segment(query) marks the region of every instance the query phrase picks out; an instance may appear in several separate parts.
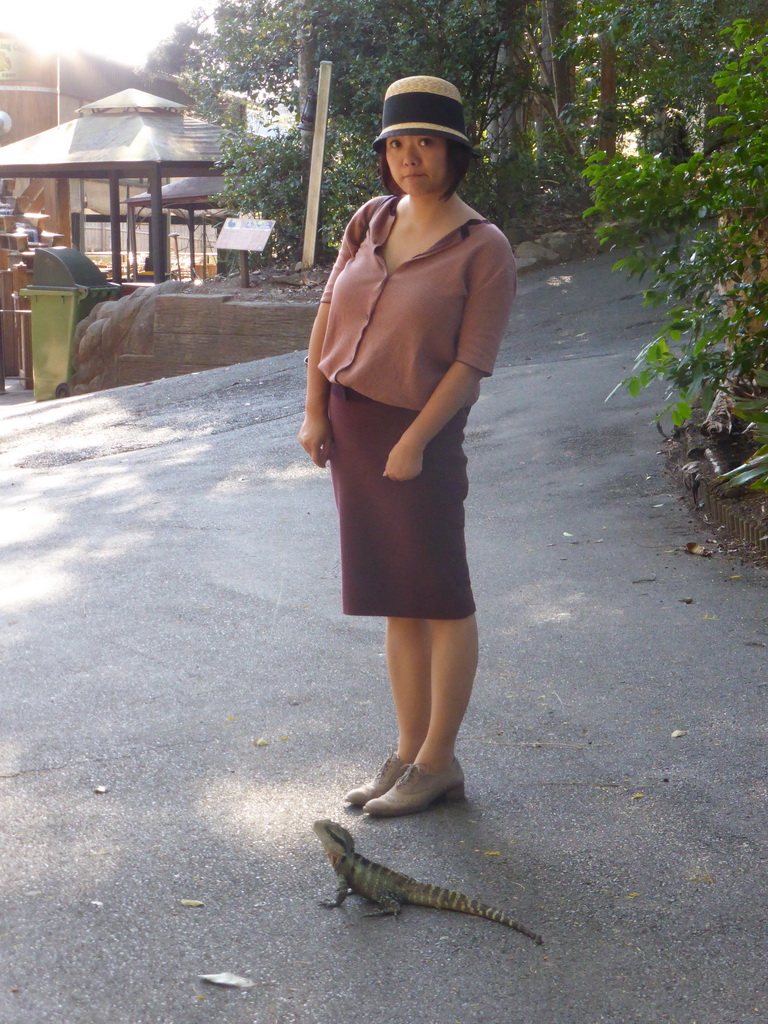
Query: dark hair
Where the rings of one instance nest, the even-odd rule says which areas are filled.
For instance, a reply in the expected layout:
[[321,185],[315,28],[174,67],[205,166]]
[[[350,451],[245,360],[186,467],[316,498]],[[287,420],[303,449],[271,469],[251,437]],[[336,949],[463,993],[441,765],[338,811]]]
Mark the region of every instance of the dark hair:
[[[447,150],[447,161],[449,172],[448,188],[440,198],[446,200],[452,196],[465,176],[472,160],[472,152],[465,145],[446,138]],[[378,147],[380,178],[386,190],[393,195],[400,196],[404,194],[394,181],[389,170],[386,153],[386,143]]]

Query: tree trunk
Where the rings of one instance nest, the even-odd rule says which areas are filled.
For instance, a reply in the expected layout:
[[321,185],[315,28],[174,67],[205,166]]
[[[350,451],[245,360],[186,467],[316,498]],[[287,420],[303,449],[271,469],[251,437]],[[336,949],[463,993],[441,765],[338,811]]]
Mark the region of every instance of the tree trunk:
[[525,10],[528,0],[499,0],[497,6],[499,28],[505,37],[498,45],[492,78],[487,128],[492,158],[496,161],[506,159],[518,150],[527,126],[528,114],[530,107],[530,95],[524,84],[530,74],[528,53],[525,44],[526,29]]
[[[316,89],[317,38],[308,0],[301,0],[297,6],[300,22],[297,34],[299,105],[300,113],[304,110],[311,92]],[[302,130],[303,162],[302,176],[305,184],[308,180],[311,157],[313,130]]]
[[610,158],[616,154],[616,139],[617,133],[616,110],[616,59],[617,55],[615,43],[604,35],[601,40],[600,110],[599,115],[599,132],[598,149],[604,152]]
[[[540,114],[537,120],[537,147],[541,158],[544,135],[544,123],[542,119],[545,110],[552,119],[557,133],[564,141],[566,134],[561,116],[565,108],[574,101],[575,77],[572,61],[567,57],[556,56],[554,52],[572,13],[572,0],[541,0],[541,44],[536,48],[543,95],[540,99]],[[570,152],[574,152],[574,147],[568,143],[565,148]]]
[[572,60],[567,56],[556,56],[555,51],[572,13],[572,0],[542,0],[542,47],[540,60],[542,68],[542,78],[545,84],[551,91],[558,117],[562,114],[568,104],[573,102],[573,94],[575,90],[575,77]]
[[[568,56],[552,56],[552,78],[554,90],[556,112],[561,115],[566,107],[573,103],[575,91],[575,71],[572,59]],[[573,14],[573,0],[542,0],[542,7],[546,9],[546,18],[550,35],[550,48],[554,49],[563,36],[566,25]]]
[[541,0],[541,43],[538,55],[542,84],[554,99],[555,95],[555,76],[552,52],[553,43],[556,42],[556,35],[553,31],[553,20],[556,15],[558,0]]
[[[495,95],[489,107],[490,118],[487,127],[491,160],[498,161],[507,157],[514,147],[516,111],[514,106],[501,104]],[[497,53],[495,70],[497,79],[503,81],[508,77],[510,61],[509,56],[509,48],[505,45],[501,45]]]

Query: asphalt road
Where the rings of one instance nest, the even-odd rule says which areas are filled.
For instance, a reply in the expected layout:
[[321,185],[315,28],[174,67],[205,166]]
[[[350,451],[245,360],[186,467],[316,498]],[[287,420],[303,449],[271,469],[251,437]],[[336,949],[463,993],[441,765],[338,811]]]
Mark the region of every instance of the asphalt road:
[[[498,369],[469,420],[468,542],[482,633],[481,670],[458,750],[467,776],[468,802],[407,818],[372,821],[341,806],[344,790],[365,778],[390,750],[394,730],[377,621],[340,615],[336,524],[329,479],[297,447],[304,371],[300,354],[59,402],[0,406],[0,639],[0,1023],[5,1024],[662,1024],[766,1023],[766,821],[765,708],[768,695],[767,572],[725,557],[692,557],[684,544],[708,537],[690,517],[657,452],[654,396],[605,398],[654,328],[636,285],[610,273],[610,256],[524,276]],[[491,921],[408,907],[399,920],[367,917],[357,896],[335,911],[317,906],[337,885],[310,824],[322,816],[345,822],[363,854],[426,881],[449,885],[507,910],[546,938],[542,948]],[[198,976],[230,971],[255,983],[243,990],[210,986]]]

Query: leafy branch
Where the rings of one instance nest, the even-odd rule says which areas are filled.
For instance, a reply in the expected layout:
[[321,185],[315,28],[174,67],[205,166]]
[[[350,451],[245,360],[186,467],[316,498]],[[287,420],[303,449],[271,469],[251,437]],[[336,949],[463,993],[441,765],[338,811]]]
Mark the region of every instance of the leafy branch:
[[670,306],[659,334],[638,354],[632,374],[621,382],[633,395],[656,380],[666,383],[666,409],[678,425],[690,416],[693,403],[699,401],[708,409],[718,390],[732,391],[741,384],[754,381],[756,372],[768,362],[768,328],[764,319],[768,303],[768,193],[765,188],[765,169],[768,164],[768,42],[765,29],[741,18],[724,32],[735,55],[713,79],[723,113],[710,120],[710,127],[722,133],[723,144],[676,165],[671,159],[642,154],[635,157],[619,155],[609,161],[601,153],[591,155],[585,173],[594,188],[594,205],[586,214],[605,218],[596,231],[602,242],[633,247],[633,251],[616,265],[635,276],[652,278],[644,296],[648,304]]

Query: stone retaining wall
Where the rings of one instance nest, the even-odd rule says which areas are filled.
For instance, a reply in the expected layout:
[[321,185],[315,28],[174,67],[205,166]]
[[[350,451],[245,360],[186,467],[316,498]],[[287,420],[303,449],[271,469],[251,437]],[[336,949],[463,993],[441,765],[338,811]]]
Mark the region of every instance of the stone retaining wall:
[[224,295],[189,294],[179,282],[167,282],[154,288],[138,291],[117,301],[99,304],[76,330],[73,349],[74,372],[73,393],[84,393],[122,385],[139,383],[306,349],[316,309],[314,304],[233,301]]

